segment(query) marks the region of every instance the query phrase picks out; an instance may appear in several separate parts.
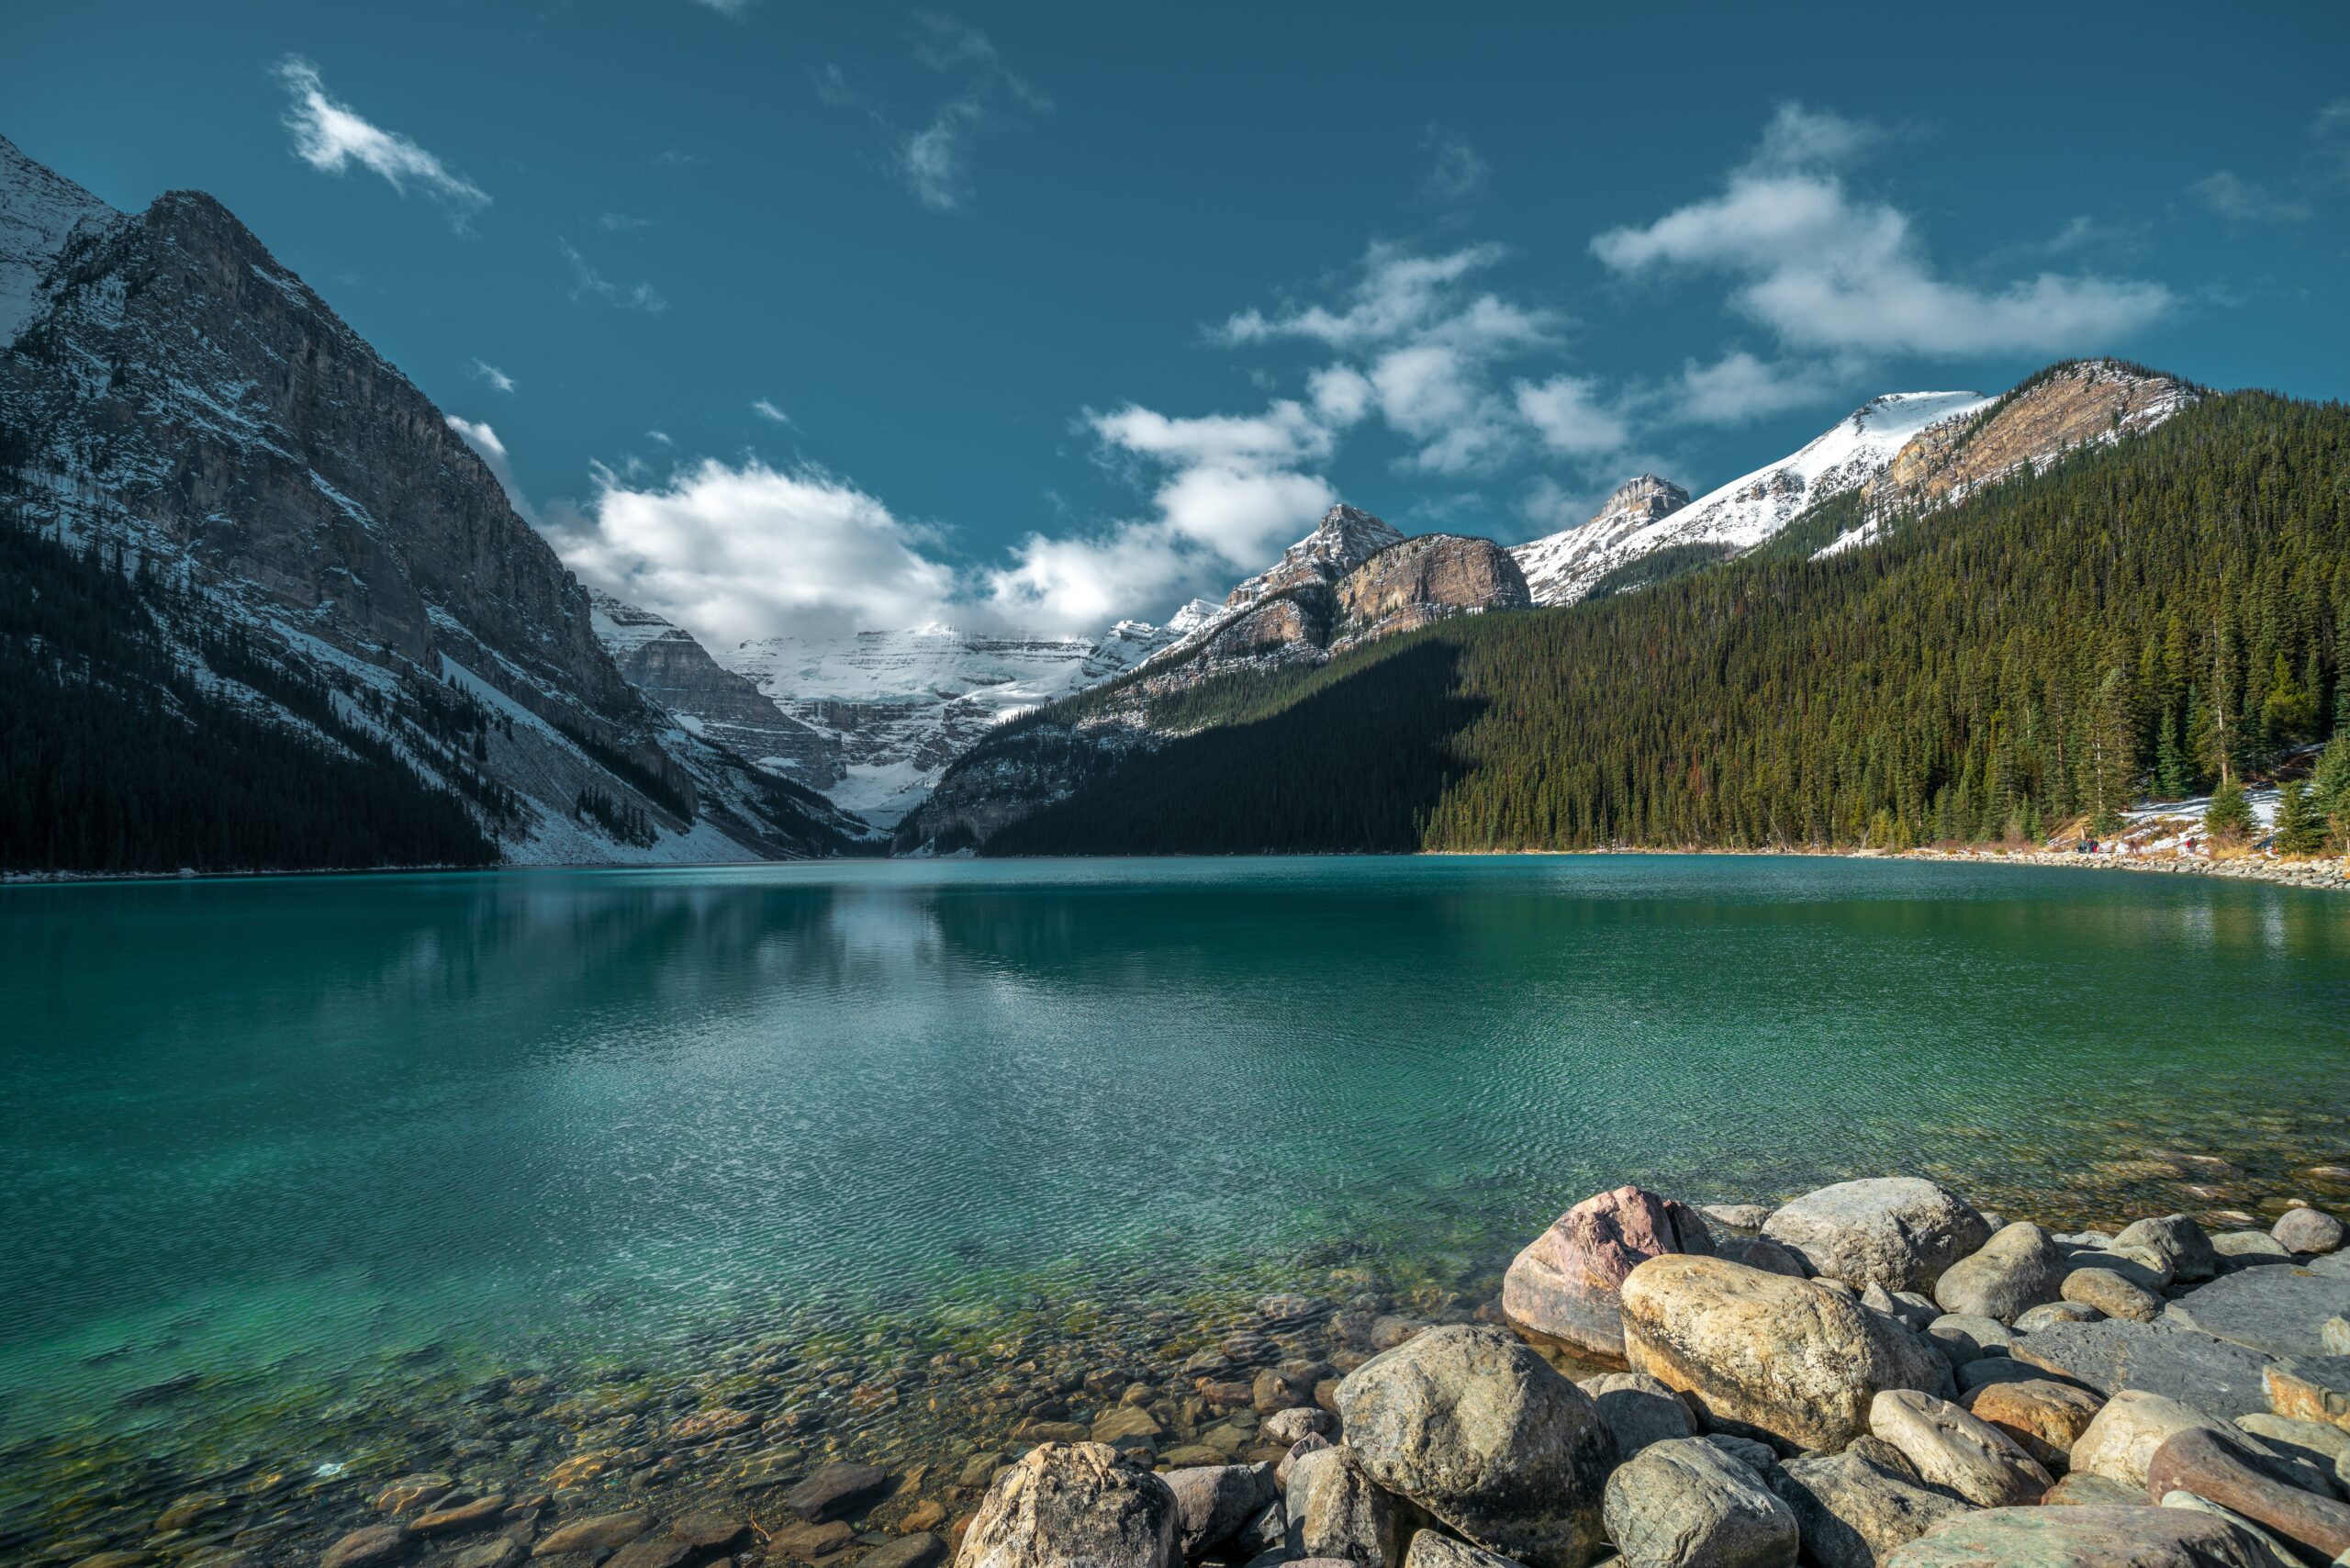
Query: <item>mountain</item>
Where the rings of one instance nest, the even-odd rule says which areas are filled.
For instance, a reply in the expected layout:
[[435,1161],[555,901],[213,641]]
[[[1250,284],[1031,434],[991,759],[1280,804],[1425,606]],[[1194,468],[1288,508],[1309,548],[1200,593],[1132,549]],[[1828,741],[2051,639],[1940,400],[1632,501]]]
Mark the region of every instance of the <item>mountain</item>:
[[[1628,594],[1533,613],[1460,617],[1352,649],[1318,667],[1241,672],[1181,693],[1138,721],[1102,698],[1081,698],[1007,727],[941,781],[939,801],[960,800],[973,780],[1011,776],[1095,725],[1129,738],[1065,768],[1060,789],[1023,811],[999,798],[956,824],[994,854],[1908,846],[1930,842],[2031,842],[2069,823],[2111,819],[2140,794],[2192,795],[2223,770],[2244,778],[2350,727],[2350,408],[2194,389],[2164,417],[2112,441],[2073,420],[2058,452],[1973,445],[1999,439],[1997,412],[1897,483],[1943,474],[1951,480],[1869,545],[1821,557],[1808,540],[1841,537],[1883,500],[1850,487],[1794,521],[1790,543]],[[2008,409],[2046,391],[2060,401],[2119,385],[2095,366],[2035,377]],[[1161,724],[1147,747],[1131,744],[1140,723]]]
[[[677,727],[625,679],[596,636],[590,600],[440,410],[211,196],[175,191],[127,216],[0,142],[0,302],[17,316],[0,364],[0,500],[17,579],[0,583],[0,598],[18,598],[37,577],[96,622],[41,625],[42,608],[15,605],[8,654],[31,687],[18,699],[23,746],[9,753],[11,796],[28,799],[39,782],[18,774],[100,750],[112,761],[85,797],[57,801],[56,854],[22,840],[9,851],[17,868],[154,869],[400,863],[426,840],[338,814],[319,780],[364,778],[386,823],[436,821],[430,857],[534,863],[752,858],[842,848],[836,814],[769,791],[739,757]],[[208,745],[254,774],[231,791],[189,760]],[[132,789],[135,778],[181,778],[178,801]],[[306,827],[267,823],[271,812],[299,813]]]
[[1514,548],[1539,605],[1570,604],[1586,596],[1607,576],[1644,558],[1673,550],[1690,562],[1724,558],[1767,542],[1811,505],[1867,484],[1890,465],[1904,449],[1930,429],[1986,407],[1989,400],[1974,392],[1925,392],[1880,395],[1786,458],[1739,477],[1685,504],[1672,504],[1679,488],[1644,476],[1619,489],[1592,521]]

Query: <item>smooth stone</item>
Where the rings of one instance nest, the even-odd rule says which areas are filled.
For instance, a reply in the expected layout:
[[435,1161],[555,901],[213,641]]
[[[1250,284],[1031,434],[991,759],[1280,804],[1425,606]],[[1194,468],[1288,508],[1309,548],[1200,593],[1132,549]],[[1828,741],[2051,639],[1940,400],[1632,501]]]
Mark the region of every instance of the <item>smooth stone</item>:
[[821,1522],[795,1521],[773,1531],[768,1540],[768,1555],[811,1563],[842,1550],[854,1541],[856,1531],[845,1521],[832,1520]]
[[2222,1258],[2239,1261],[2266,1259],[2286,1260],[2292,1256],[2291,1251],[2267,1232],[2247,1229],[2215,1232],[2210,1238],[2216,1253]]
[[2324,1559],[2350,1552],[2350,1506],[2280,1478],[2271,1454],[2258,1450],[2248,1436],[2219,1428],[2187,1428],[2163,1443],[2149,1466],[2148,1495],[2157,1501],[2172,1491],[2185,1491],[2221,1506]]
[[2017,1443],[2043,1466],[2067,1465],[2074,1446],[2106,1402],[2100,1396],[2069,1383],[2037,1378],[2025,1381],[1987,1385],[1972,1392],[1963,1403],[1970,1414]]
[[1862,1289],[1861,1299],[1863,1305],[1895,1319],[1905,1327],[1916,1332],[1923,1332],[1929,1324],[1941,1315],[1940,1310],[1930,1299],[1918,1293],[1887,1291],[1883,1285],[1872,1282]]
[[2269,1363],[2263,1373],[2268,1407],[2277,1415],[2350,1428],[2350,1356],[2296,1357]]
[[1713,1241],[1700,1215],[1688,1206],[1630,1184],[1591,1196],[1574,1205],[1516,1255],[1505,1273],[1501,1300],[1505,1318],[1522,1328],[1603,1358],[1619,1360],[1623,1353],[1618,1298],[1622,1281],[1639,1263],[1663,1253],[1711,1253]]
[[601,1564],[599,1568],[675,1568],[699,1549],[669,1534],[646,1534],[621,1548]]
[[1397,1348],[1431,1326],[1421,1320],[1399,1316],[1388,1315],[1376,1317],[1371,1326],[1370,1341],[1375,1350],[1382,1351]]
[[2114,1248],[2144,1247],[2157,1254],[2177,1281],[2193,1282],[2210,1279],[2219,1271],[2218,1257],[2202,1227],[2185,1214],[2173,1215],[2139,1220],[2125,1227],[2114,1239]]
[[1628,1278],[1623,1294],[1627,1352],[1633,1370],[1649,1373],[1687,1396],[1707,1424],[1770,1435],[1801,1449],[1833,1451],[1865,1429],[1869,1401],[1886,1389],[1949,1390],[1950,1368],[1927,1342],[1864,1307],[1856,1300],[1819,1285],[1713,1259],[1669,1255],[1645,1262]]
[[154,1520],[151,1529],[154,1533],[161,1534],[185,1529],[211,1514],[220,1511],[228,1506],[229,1498],[218,1494],[200,1494],[181,1498],[165,1508]]
[[2105,1476],[2082,1471],[2074,1471],[2063,1477],[2041,1500],[2042,1506],[2134,1506],[2143,1503],[2141,1489],[2130,1487]]
[[1288,1447],[1307,1436],[1326,1433],[1333,1421],[1330,1414],[1316,1407],[1298,1407],[1279,1412],[1268,1417],[1259,1431],[1268,1442]]
[[444,1561],[446,1568],[511,1568],[526,1556],[523,1542],[502,1536],[460,1548]]
[[419,1535],[453,1533],[486,1527],[496,1520],[504,1512],[508,1500],[503,1495],[494,1495],[453,1506],[437,1509],[417,1516],[411,1522],[410,1529]]
[[2115,1272],[2148,1294],[2159,1296],[2172,1286],[2176,1278],[2170,1263],[2153,1248],[2143,1246],[2121,1247],[2118,1245],[2100,1251],[2078,1254],[2070,1260],[2073,1270],[2094,1268]]
[[1235,1464],[1177,1469],[1165,1472],[1160,1477],[1176,1499],[1179,1549],[1185,1559],[1195,1558],[1224,1542],[1266,1507],[1275,1494],[1272,1464]]
[[1090,1431],[1090,1440],[1120,1448],[1153,1448],[1165,1435],[1165,1428],[1147,1410],[1138,1406],[1120,1405],[1104,1413],[1093,1422]]
[[1683,1397],[1664,1383],[1642,1372],[1606,1373],[1579,1381],[1578,1386],[1594,1400],[1613,1438],[1617,1462],[1625,1461],[1653,1442],[1697,1436],[1695,1418]]
[[1700,1439],[1679,1439],[1654,1443],[1616,1469],[1606,1482],[1604,1513],[1607,1532],[1627,1568],[1793,1568],[1798,1552],[1799,1527],[1792,1508],[1764,1485],[1758,1474],[1715,1445]]
[[1870,1406],[1870,1434],[1898,1450],[1925,1484],[1948,1489],[1979,1506],[1992,1507],[2034,1502],[2053,1484],[2053,1475],[2013,1439],[1954,1404],[1913,1391],[1891,1391],[1878,1394]]
[[2009,1358],[2065,1376],[2109,1396],[2132,1388],[2191,1402],[2195,1407],[2224,1419],[2270,1406],[2263,1374],[2270,1361],[2251,1350],[2192,1330],[2163,1323],[2144,1324],[2110,1320],[2057,1325],[2017,1338]]
[[1214,1465],[1227,1462],[1231,1456],[1222,1450],[1204,1443],[1192,1442],[1175,1446],[1158,1455],[1159,1462],[1171,1468]]
[[456,1484],[451,1474],[436,1472],[420,1472],[401,1476],[386,1484],[375,1495],[372,1506],[378,1511],[397,1517],[415,1512],[450,1492]]
[[2132,1282],[2118,1271],[2101,1267],[2077,1270],[2067,1275],[2062,1285],[2064,1300],[2093,1307],[2109,1317],[2149,1324],[2162,1314],[2163,1303],[2158,1295]]
[[2186,1510],[2163,1509],[2142,1505],[2011,1507],[1975,1512],[1943,1524],[1890,1554],[1886,1568],[2275,1568],[2263,1547],[2249,1534],[2221,1519]]
[[1323,1448],[1297,1458],[1283,1499],[1289,1533],[1288,1549],[1292,1556],[1343,1559],[1368,1568],[1400,1568],[1408,1540],[1417,1523],[1409,1507],[1376,1484],[1352,1448],[1342,1445]]
[[1758,1270],[1800,1279],[1807,1276],[1808,1271],[1802,1259],[1790,1249],[1765,1237],[1717,1237],[1714,1255]]
[[539,1540],[533,1550],[534,1556],[550,1556],[570,1552],[594,1552],[613,1550],[635,1539],[652,1525],[652,1515],[641,1510],[630,1510],[585,1518],[559,1527]]
[[1936,1317],[1925,1327],[1926,1334],[1939,1345],[1954,1367],[1992,1355],[2005,1356],[2015,1335],[1997,1318],[1983,1316],[1950,1314]]
[[409,1538],[407,1528],[396,1522],[365,1527],[342,1536],[321,1555],[319,1568],[367,1568],[373,1564],[387,1562],[403,1551]]
[[[1601,1487],[1615,1456],[1615,1442],[1595,1403],[1515,1335],[1495,1327],[1446,1325],[1356,1368],[1341,1383],[1337,1399],[1347,1443],[1379,1485],[1409,1500],[1475,1544],[1516,1559],[1533,1568],[1582,1568],[1599,1545]],[[1692,1260],[1671,1254],[1642,1266]]]
[[1772,1211],[1767,1205],[1756,1204],[1716,1204],[1697,1205],[1698,1212],[1708,1221],[1735,1231],[1758,1232],[1767,1222]]
[[1949,1266],[1933,1286],[1935,1302],[1949,1314],[1986,1317],[2009,1324],[2029,1309],[2058,1299],[2067,1270],[2065,1255],[2045,1229],[2027,1222],[2016,1222],[1995,1232],[1980,1248]]
[[2269,1234],[2278,1242],[2298,1254],[2331,1254],[2343,1247],[2345,1234],[2343,1223],[2333,1215],[2313,1208],[2290,1209],[2276,1222]]
[[2029,1334],[2062,1323],[2098,1322],[2104,1315],[2096,1308],[2078,1303],[2058,1300],[2031,1307],[2018,1316],[2013,1325],[2016,1334]]
[[2350,1431],[2326,1424],[2287,1417],[2269,1413],[2257,1413],[2237,1417],[2234,1425],[2276,1451],[2302,1460],[2322,1472],[2331,1472],[2340,1479],[2350,1475]]
[[1931,1291],[1943,1271],[1986,1243],[1991,1230],[1978,1212],[1960,1197],[1934,1182],[1919,1178],[1897,1177],[1844,1182],[1805,1193],[1776,1211],[1763,1227],[1763,1235],[1798,1253],[1814,1271],[1859,1288],[1874,1282],[1890,1290]]
[[1523,1568],[1513,1560],[1455,1540],[1433,1529],[1421,1529],[1414,1535],[1404,1559],[1404,1568]]
[[698,1548],[716,1548],[731,1544],[745,1531],[746,1522],[741,1514],[716,1509],[700,1509],[682,1515],[671,1523],[671,1534]]
[[2331,1279],[2293,1266],[2239,1270],[2184,1293],[2163,1309],[2163,1320],[2220,1338],[2274,1357],[2324,1355],[2323,1325],[2328,1317],[2350,1311],[2350,1279]]
[[825,1464],[782,1495],[782,1505],[805,1521],[820,1522],[856,1511],[856,1505],[878,1490],[887,1479],[887,1473],[878,1466],[856,1462],[836,1462]]
[[1897,1450],[1872,1437],[1862,1436],[1840,1453],[1792,1459],[1765,1479],[1797,1518],[1804,1553],[1825,1568],[1875,1568],[1890,1552],[1946,1520],[1970,1511],[1967,1505],[1943,1492],[1923,1485]]
[[2099,1475],[2129,1489],[2134,1499],[2143,1500],[2151,1462],[2163,1444],[2178,1432],[2196,1428],[2217,1428],[2221,1423],[2200,1411],[2166,1397],[2141,1391],[2125,1391],[2111,1397],[2075,1441],[2069,1456],[2072,1473]]
[[946,1541],[934,1533],[923,1531],[903,1536],[874,1549],[859,1560],[858,1568],[929,1568],[946,1556]]
[[1177,1503],[1168,1485],[1128,1453],[1101,1443],[1045,1444],[1014,1461],[994,1478],[965,1536],[956,1561],[959,1568],[1175,1568],[1181,1560],[1177,1551]]

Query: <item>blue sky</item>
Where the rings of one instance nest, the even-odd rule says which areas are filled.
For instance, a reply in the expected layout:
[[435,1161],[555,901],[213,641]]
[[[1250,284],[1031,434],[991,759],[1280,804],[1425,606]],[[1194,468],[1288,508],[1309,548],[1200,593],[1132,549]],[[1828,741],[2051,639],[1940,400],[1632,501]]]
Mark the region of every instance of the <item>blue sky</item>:
[[581,575],[677,617],[712,642],[948,620],[1084,631],[1220,591],[1342,498],[1399,524],[1523,539],[1582,520],[1614,482],[1647,467],[1699,490],[1785,453],[1879,390],[2003,386],[2055,356],[2115,352],[2213,384],[2350,395],[2350,6],[2287,4],[2217,27],[2210,6],[1763,7],[969,5],[937,10],[795,0],[201,7],[86,2],[13,17],[0,67],[0,134],[122,207],[183,185],[212,191],[472,433]]

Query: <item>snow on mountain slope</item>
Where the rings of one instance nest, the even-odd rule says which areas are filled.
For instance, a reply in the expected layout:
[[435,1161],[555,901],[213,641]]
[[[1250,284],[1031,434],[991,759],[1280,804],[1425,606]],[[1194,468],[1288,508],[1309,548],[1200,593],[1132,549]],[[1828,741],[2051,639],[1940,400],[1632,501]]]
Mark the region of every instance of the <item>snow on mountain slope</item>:
[[97,223],[122,220],[123,215],[84,189],[23,154],[12,142],[0,136],[0,348],[11,343],[35,310],[41,284],[77,224],[86,220]]
[[830,780],[808,779],[841,806],[880,826],[892,826],[923,800],[949,763],[1002,721],[1106,680],[1147,658],[1218,610],[1206,601],[1194,601],[1163,626],[1122,621],[1100,640],[973,633],[938,625],[818,641],[784,637],[746,642],[721,655],[723,665],[752,680],[782,715],[823,735],[836,747],[838,762]]
[[1610,571],[1661,550],[1684,545],[1716,545],[1729,553],[1747,551],[1771,538],[1807,507],[1867,483],[1886,468],[1906,445],[1926,430],[1985,408],[1990,401],[1976,392],[1891,393],[1873,399],[1787,458],[1745,475],[1661,516],[1645,508],[1606,510],[1591,522],[1515,548],[1538,605],[1572,604]]

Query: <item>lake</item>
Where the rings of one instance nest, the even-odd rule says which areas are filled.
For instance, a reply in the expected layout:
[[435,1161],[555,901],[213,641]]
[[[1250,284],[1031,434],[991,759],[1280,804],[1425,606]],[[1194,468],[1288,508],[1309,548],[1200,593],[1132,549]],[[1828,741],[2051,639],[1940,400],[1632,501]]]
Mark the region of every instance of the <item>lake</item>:
[[[923,1397],[924,1357],[1071,1337],[1100,1362],[1172,1353],[1270,1288],[1349,1289],[1429,1310],[1485,1301],[1508,1254],[1580,1197],[1628,1180],[1701,1200],[1768,1200],[1852,1173],[1925,1172],[2009,1213],[2065,1225],[2168,1207],[2255,1207],[2293,1191],[2299,1167],[2350,1159],[2350,899],[2256,884],[2116,873],[1787,857],[1607,857],[809,864],[732,868],[233,880],[0,889],[0,1499],[18,1541],[129,1513],[207,1474],[361,1475],[424,1462],[464,1389],[520,1376],[539,1395],[481,1462],[543,1470],[587,1424],[733,1376],[778,1413],[768,1426],[828,1452],[924,1442],[924,1429],[1012,1411],[1020,1396]],[[2197,1192],[2149,1152],[2222,1154],[2244,1170]]]

